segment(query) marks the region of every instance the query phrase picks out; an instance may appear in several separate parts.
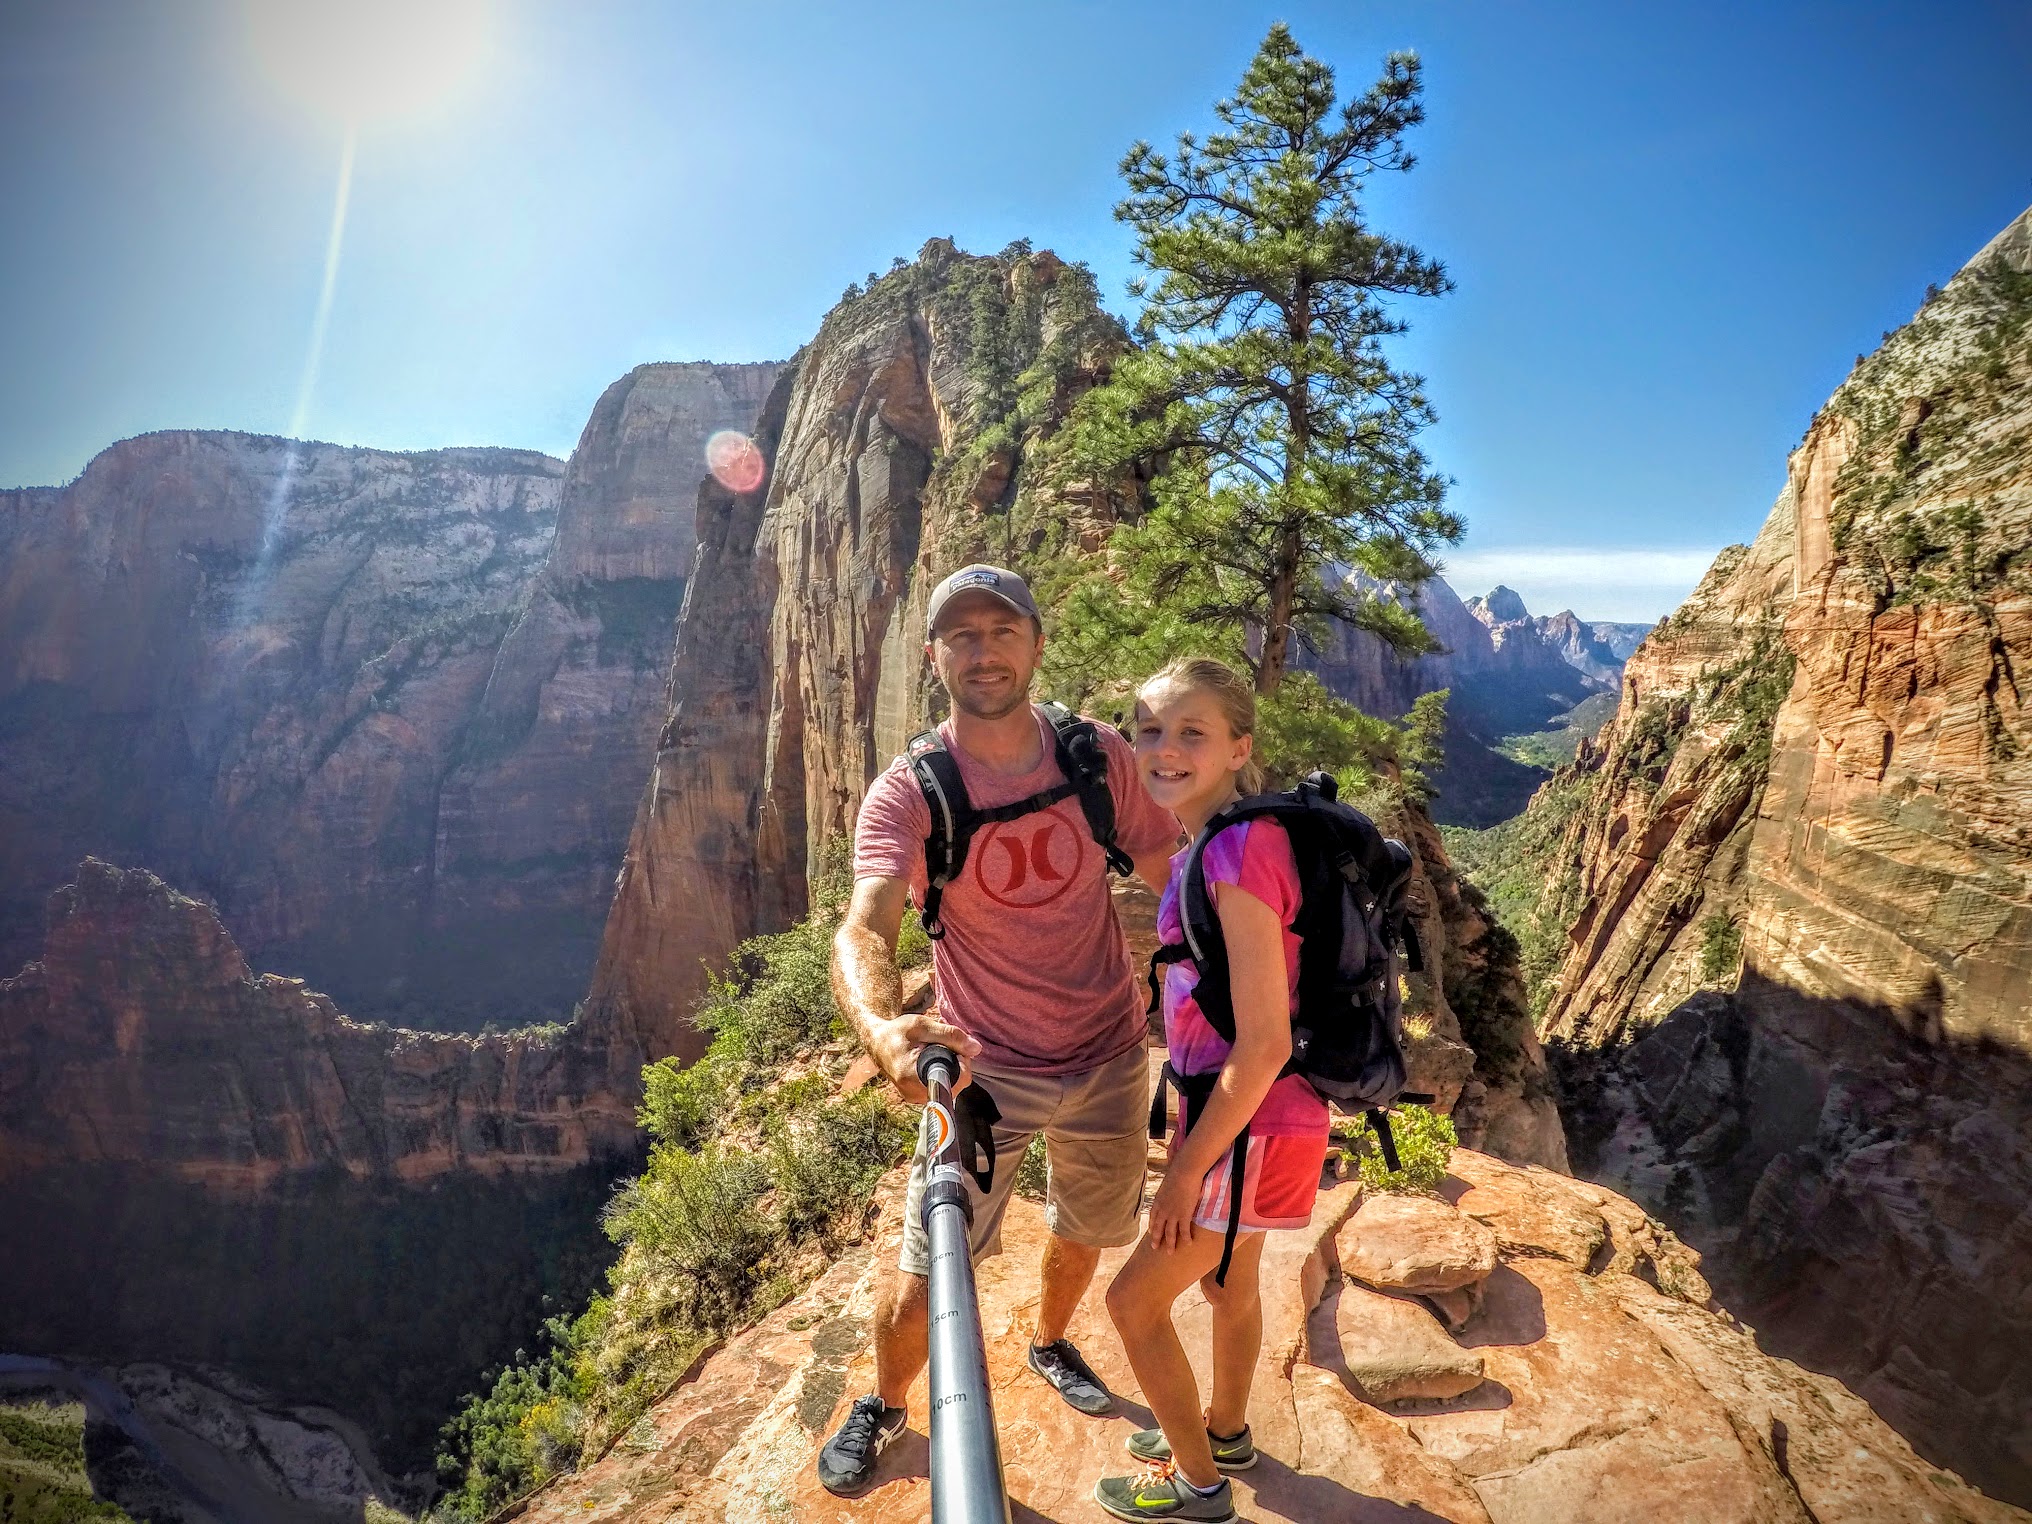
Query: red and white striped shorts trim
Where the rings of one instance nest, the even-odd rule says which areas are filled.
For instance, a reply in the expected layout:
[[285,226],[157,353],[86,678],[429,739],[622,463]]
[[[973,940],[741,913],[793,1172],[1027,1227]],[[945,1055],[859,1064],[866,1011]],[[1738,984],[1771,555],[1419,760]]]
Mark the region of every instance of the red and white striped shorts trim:
[[[1328,1141],[1324,1131],[1316,1136],[1250,1136],[1245,1161],[1240,1229],[1246,1231],[1301,1228],[1308,1224],[1324,1164]],[[1232,1182],[1232,1148],[1204,1178],[1193,1221],[1201,1228],[1224,1233],[1228,1227]]]

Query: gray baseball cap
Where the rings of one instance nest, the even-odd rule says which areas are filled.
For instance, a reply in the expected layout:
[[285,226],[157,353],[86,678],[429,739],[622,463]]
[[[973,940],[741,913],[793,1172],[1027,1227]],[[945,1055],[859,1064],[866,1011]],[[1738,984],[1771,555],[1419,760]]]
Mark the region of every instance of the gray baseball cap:
[[941,582],[933,592],[928,607],[927,638],[934,636],[941,611],[954,596],[971,591],[985,592],[1001,600],[1017,611],[1042,624],[1041,616],[1026,582],[1013,571],[985,564],[973,564],[952,573]]

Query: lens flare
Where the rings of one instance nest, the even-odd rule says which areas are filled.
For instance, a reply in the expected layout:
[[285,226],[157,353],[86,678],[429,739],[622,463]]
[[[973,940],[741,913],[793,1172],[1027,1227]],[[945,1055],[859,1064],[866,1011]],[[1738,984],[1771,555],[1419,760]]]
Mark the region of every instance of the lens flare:
[[762,484],[767,470],[761,451],[747,435],[733,430],[722,430],[712,435],[706,443],[705,456],[708,469],[714,478],[728,490],[739,493],[752,492]]
[[250,40],[263,71],[287,94],[311,109],[343,122],[362,124],[414,117],[440,106],[460,92],[489,48],[492,16],[489,0],[245,0]]

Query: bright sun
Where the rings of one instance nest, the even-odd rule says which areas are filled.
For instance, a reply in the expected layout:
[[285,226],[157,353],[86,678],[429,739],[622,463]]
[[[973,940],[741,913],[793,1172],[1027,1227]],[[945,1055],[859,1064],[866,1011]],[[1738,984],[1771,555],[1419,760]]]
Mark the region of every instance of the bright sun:
[[408,116],[444,101],[472,73],[490,38],[488,0],[247,0],[251,40],[262,67],[278,86],[303,104],[352,125]]

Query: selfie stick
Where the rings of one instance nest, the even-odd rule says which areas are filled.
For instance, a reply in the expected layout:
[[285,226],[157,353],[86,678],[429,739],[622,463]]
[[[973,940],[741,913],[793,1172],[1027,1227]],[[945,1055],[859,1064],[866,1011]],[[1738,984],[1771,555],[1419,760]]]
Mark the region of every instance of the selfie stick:
[[929,1131],[926,1149],[928,1175],[920,1212],[931,1250],[928,1291],[931,1515],[933,1524],[1009,1524],[1010,1516],[989,1386],[969,1241],[973,1207],[964,1185],[953,1098],[960,1062],[949,1048],[933,1044],[921,1050],[916,1070],[929,1095],[923,1124]]

